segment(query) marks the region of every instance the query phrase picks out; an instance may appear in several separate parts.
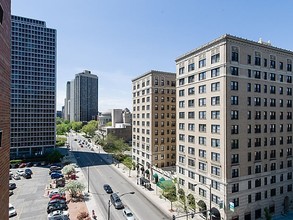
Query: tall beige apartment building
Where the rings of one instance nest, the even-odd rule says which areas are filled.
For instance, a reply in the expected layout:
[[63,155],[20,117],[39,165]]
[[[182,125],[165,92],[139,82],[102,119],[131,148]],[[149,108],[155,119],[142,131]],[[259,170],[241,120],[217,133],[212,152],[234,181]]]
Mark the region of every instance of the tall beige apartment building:
[[286,213],[293,206],[292,177],[292,123],[292,71],[293,51],[278,48],[262,41],[256,42],[229,35],[225,35],[177,58],[176,67],[177,95],[176,99],[177,117],[177,171],[179,185],[188,193],[194,194],[197,204],[197,211],[212,210],[203,214],[212,219],[238,220],[262,219],[265,215],[265,207],[273,215],[280,215]]
[[133,159],[139,166],[141,170],[145,171],[149,179],[152,175],[153,167],[164,168],[162,167],[176,166],[176,82],[176,74],[172,73],[152,70],[132,80],[133,92],[133,127],[132,138],[133,142],[132,147],[132,155]]

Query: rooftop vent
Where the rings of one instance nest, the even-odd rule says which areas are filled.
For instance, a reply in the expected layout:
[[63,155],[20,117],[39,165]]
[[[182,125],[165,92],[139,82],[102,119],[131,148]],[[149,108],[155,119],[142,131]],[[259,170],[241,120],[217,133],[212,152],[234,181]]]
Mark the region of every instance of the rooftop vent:
[[263,38],[259,38],[258,43],[266,45],[271,46],[271,43],[269,39],[268,42],[265,42],[261,39]]

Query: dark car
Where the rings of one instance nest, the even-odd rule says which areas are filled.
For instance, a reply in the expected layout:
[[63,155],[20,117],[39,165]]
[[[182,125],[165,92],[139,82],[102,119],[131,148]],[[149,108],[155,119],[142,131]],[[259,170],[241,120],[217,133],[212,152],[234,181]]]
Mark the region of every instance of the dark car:
[[62,175],[63,174],[53,172],[52,174],[51,172],[51,179],[57,179],[65,177]]
[[32,167],[33,165],[33,163],[32,162],[28,162],[26,165],[26,167]]
[[24,173],[23,176],[25,179],[30,179],[31,177],[31,175],[27,173]]
[[111,185],[105,184],[103,186],[104,189],[108,194],[113,193],[112,188],[109,186]]
[[60,170],[50,170],[49,173],[50,176],[52,173],[57,173],[62,174],[62,171]]
[[110,199],[112,203],[116,209],[123,209],[124,207],[124,206],[119,196],[117,195],[119,194],[113,193],[112,193],[110,197]]
[[32,170],[28,168],[26,170],[25,168],[25,173],[31,175],[33,174]]
[[53,199],[48,202],[48,206],[54,204],[58,203],[62,204],[66,204],[67,203],[66,200],[62,199]]
[[59,210],[68,210],[68,207],[66,203],[52,203],[54,204],[49,204],[47,208],[47,212],[48,214],[54,211]]
[[14,183],[9,183],[9,190],[12,190],[16,188],[16,184]]

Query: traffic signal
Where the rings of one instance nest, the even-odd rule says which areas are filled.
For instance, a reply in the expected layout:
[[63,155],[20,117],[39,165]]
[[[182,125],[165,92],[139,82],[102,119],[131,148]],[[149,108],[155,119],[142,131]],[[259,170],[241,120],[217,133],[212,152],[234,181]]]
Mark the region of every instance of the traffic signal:
[[173,214],[172,219],[175,220],[176,218],[175,214],[174,216]]

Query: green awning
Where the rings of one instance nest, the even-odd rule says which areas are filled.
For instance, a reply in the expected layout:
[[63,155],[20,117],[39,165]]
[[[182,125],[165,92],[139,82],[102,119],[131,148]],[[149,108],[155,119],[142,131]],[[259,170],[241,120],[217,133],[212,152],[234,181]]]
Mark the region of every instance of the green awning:
[[161,181],[157,183],[157,186],[161,188],[162,189],[166,189],[164,188],[169,187],[174,186],[175,188],[174,182],[173,184],[172,180],[164,180],[166,181]]
[[158,180],[162,182],[163,181],[165,181],[165,179],[166,178],[162,177]]
[[158,178],[158,174],[156,173],[154,173],[153,176],[154,178]]

